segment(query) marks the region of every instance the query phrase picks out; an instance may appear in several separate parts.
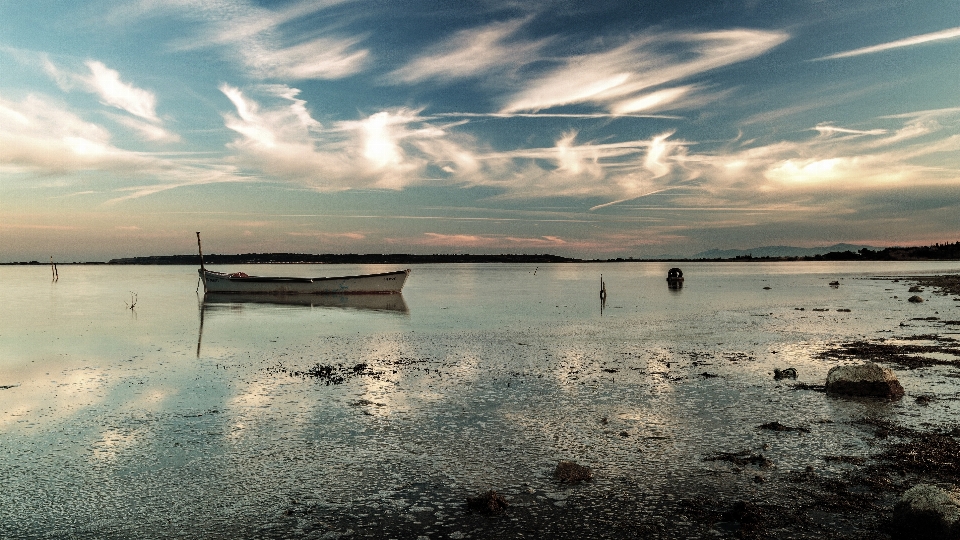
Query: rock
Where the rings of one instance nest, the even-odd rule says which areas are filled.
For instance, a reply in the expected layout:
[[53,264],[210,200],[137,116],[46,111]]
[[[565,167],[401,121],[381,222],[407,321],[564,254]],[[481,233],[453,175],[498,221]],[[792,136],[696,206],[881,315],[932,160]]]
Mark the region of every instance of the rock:
[[830,286],[834,288],[838,288],[840,284],[839,281],[833,281],[829,283]]
[[924,290],[922,287],[918,286],[913,286],[908,289],[908,292],[923,292]]
[[466,502],[469,509],[491,514],[499,513],[509,506],[505,498],[494,490],[490,490],[475,497],[467,497]]
[[919,484],[904,492],[894,509],[893,524],[899,534],[894,538],[909,539],[954,540],[960,537],[960,497],[955,493],[950,493],[933,485]]
[[919,297],[921,296],[914,295],[909,298],[908,299],[909,302],[914,303],[920,303],[924,302],[923,298]]
[[554,472],[554,478],[561,482],[566,482],[573,483],[592,479],[592,470],[588,467],[582,466],[574,462],[561,460],[558,464]]
[[797,372],[795,368],[787,368],[783,370],[778,369],[774,369],[774,380],[790,379],[797,380]]
[[883,368],[872,362],[867,362],[859,365],[836,366],[830,369],[827,376],[825,387],[827,394],[855,396],[878,397],[893,399],[903,398],[905,391],[890,368]]

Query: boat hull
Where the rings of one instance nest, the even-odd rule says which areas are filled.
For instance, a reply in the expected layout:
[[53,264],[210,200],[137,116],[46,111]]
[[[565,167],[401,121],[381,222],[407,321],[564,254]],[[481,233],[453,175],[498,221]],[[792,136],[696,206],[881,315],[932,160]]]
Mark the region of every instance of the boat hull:
[[200,269],[199,273],[206,293],[254,294],[380,294],[399,294],[410,271],[406,270],[375,274],[352,276],[307,278],[289,277],[266,277],[229,274]]

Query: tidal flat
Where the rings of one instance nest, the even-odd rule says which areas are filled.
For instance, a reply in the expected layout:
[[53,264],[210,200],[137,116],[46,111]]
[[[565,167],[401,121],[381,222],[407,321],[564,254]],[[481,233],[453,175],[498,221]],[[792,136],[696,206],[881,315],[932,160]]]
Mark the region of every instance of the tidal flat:
[[[415,266],[402,296],[380,301],[345,299],[262,301],[202,297],[193,267],[61,267],[57,283],[42,268],[0,267],[6,286],[0,294],[0,483],[0,538],[892,538],[891,512],[901,492],[921,481],[947,487],[960,485],[955,458],[960,437],[960,292],[954,287],[957,263],[684,263],[685,287],[671,291],[663,280],[670,265],[657,263]],[[821,391],[829,368],[867,359],[893,369],[907,394],[897,401],[834,397]],[[256,274],[338,275],[395,269],[378,266],[286,265],[254,268]],[[561,460],[591,468],[590,480],[563,483],[553,475]],[[469,507],[466,499],[494,490],[506,505],[495,513]],[[797,378],[774,378],[775,371],[793,368]],[[598,297],[601,273],[609,295],[604,304]]]

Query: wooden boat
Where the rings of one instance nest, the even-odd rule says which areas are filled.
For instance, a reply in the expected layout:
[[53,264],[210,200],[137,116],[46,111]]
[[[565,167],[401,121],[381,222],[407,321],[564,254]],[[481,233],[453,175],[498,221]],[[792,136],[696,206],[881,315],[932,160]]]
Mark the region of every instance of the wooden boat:
[[289,277],[253,276],[241,272],[231,273],[218,272],[204,269],[201,244],[199,231],[197,235],[201,266],[198,271],[206,293],[291,294],[400,294],[410,269],[375,274],[335,277],[319,277],[313,278]]

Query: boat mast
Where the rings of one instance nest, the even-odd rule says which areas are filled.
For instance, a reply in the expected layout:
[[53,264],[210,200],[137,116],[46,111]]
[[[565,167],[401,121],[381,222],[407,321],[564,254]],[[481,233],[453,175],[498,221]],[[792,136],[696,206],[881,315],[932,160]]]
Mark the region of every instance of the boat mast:
[[200,238],[200,231],[196,232],[198,244],[198,248],[200,260],[200,267],[201,271],[205,270],[204,266],[201,243]]

